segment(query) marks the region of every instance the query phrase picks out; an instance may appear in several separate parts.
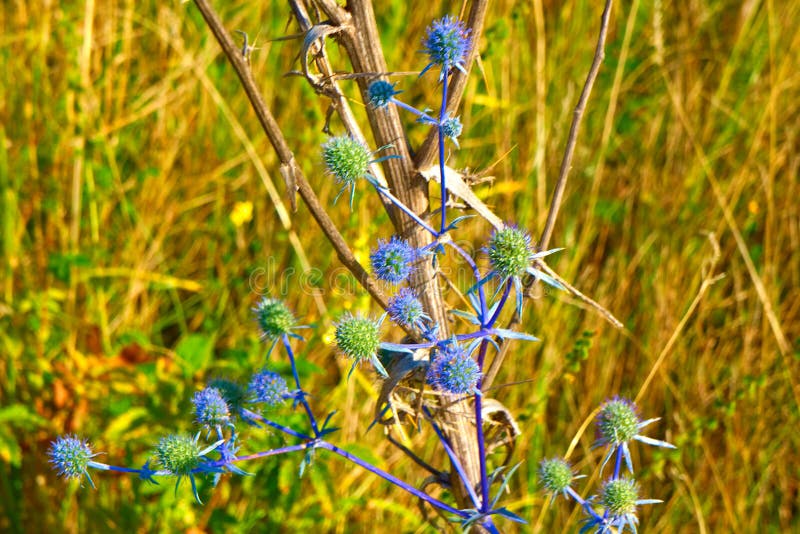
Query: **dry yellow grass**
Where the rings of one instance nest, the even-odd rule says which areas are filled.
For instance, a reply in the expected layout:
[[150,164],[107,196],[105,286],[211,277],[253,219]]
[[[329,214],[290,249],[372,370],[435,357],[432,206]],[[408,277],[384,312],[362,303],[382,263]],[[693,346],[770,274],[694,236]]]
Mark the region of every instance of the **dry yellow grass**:
[[[191,3],[13,3],[0,18],[0,172],[2,243],[0,330],[0,469],[0,530],[193,530],[258,531],[276,524],[288,531],[362,532],[377,522],[407,532],[422,531],[415,502],[374,477],[321,455],[308,477],[296,480],[297,457],[247,467],[258,476],[222,482],[200,509],[185,495],[115,476],[96,476],[97,492],[65,485],[46,468],[47,441],[63,432],[79,432],[107,452],[108,462],[141,464],[160,432],[188,427],[190,393],[210,375],[244,376],[264,361],[249,314],[252,274],[293,270],[290,279],[258,277],[259,287],[282,291],[300,316],[319,327],[300,355],[312,364],[302,369],[318,409],[337,408],[338,439],[412,482],[425,477],[374,430],[365,435],[376,394],[368,374],[347,382],[322,334],[340,311],[368,306],[365,296],[338,296],[329,286],[340,267],[304,209],[290,214],[273,154],[233,75]],[[665,3],[633,1],[615,5],[606,58],[583,125],[567,195],[552,244],[566,249],[550,263],[564,278],[614,312],[626,325],[622,332],[560,295],[547,295],[526,304],[525,326],[543,342],[515,348],[495,384],[527,382],[491,392],[516,413],[523,429],[514,458],[521,462],[507,505],[543,532],[574,528],[581,515],[563,502],[550,507],[536,485],[535,468],[539,458],[567,453],[586,474],[595,473],[599,452],[591,450],[593,410],[608,396],[638,396],[644,415],[664,417],[650,432],[679,445],[678,452],[636,451],[644,495],[666,501],[643,512],[642,527],[647,532],[787,532],[798,528],[800,363],[800,149],[800,3],[783,1]],[[579,0],[572,2],[492,2],[480,61],[464,98],[462,150],[451,155],[450,164],[496,177],[474,189],[497,213],[538,233],[543,223],[572,111],[592,55],[601,7]],[[298,77],[281,77],[297,66],[298,41],[270,41],[287,33],[288,9],[276,2],[245,2],[220,6],[229,29],[241,28],[259,39],[251,60],[267,100],[322,200],[330,204],[338,189],[324,175],[318,156],[327,105]],[[458,10],[456,3],[427,2],[424,9],[401,1],[381,3],[378,12],[391,69],[410,72],[422,66],[419,41],[431,17]],[[330,211],[361,258],[391,227],[375,199],[361,190],[352,215],[343,201]],[[435,102],[431,79],[399,78],[405,97],[418,104]],[[587,359],[571,369],[567,356],[584,331],[593,331]],[[442,454],[429,435],[409,435],[424,457],[441,464]],[[461,235],[480,248],[488,227],[472,221]],[[233,217],[236,203],[252,203],[252,219]],[[412,141],[421,140],[425,129],[410,126]]]

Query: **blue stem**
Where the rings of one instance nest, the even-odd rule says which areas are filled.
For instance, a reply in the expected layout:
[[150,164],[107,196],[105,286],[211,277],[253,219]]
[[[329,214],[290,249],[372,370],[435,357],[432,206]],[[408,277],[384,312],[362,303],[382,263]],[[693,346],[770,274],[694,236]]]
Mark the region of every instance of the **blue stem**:
[[[477,440],[479,451],[479,457],[481,476],[481,483],[482,503],[481,512],[488,513],[490,504],[489,497],[489,487],[486,462],[486,451],[482,420],[482,395],[476,393],[474,397],[476,426]],[[478,360],[479,369],[482,371],[488,346],[488,340],[484,338],[480,346]],[[476,390],[480,392],[482,380],[483,379],[479,378],[476,385]]]
[[445,175],[445,153],[444,146],[445,138],[442,125],[446,115],[446,107],[448,88],[448,76],[445,74],[443,78],[443,85],[442,102],[439,115],[438,128],[438,138],[439,160],[441,202],[441,222],[440,233],[443,234],[446,232],[446,207],[447,193]]
[[110,465],[98,462],[93,461],[89,461],[86,466],[98,470],[111,471],[123,473],[132,473],[139,474],[143,471],[140,469],[130,468],[118,466]]
[[[454,337],[459,341],[463,341],[482,338],[493,335],[495,333],[490,329],[482,329],[475,332],[464,334],[459,334]],[[439,341],[434,341],[430,342],[418,343],[410,344],[403,344],[402,346],[410,350],[424,349],[431,348],[439,344]]]
[[289,339],[287,334],[283,334],[282,340],[290,361],[291,367],[297,390],[300,392],[299,397],[300,401],[305,409],[315,437],[319,436],[319,431],[316,419],[315,418],[306,399],[301,386],[294,356]]
[[247,455],[234,457],[227,460],[219,460],[205,464],[202,468],[198,468],[193,472],[203,472],[209,468],[222,467],[230,463],[253,460],[281,454],[303,450],[316,448],[316,444],[313,440],[305,443],[264,451]]
[[620,474],[623,457],[623,449],[621,443],[617,448],[617,453],[615,459],[615,466],[614,470],[613,479],[618,479]]
[[255,420],[282,432],[297,438],[304,440],[308,440],[312,439],[311,437],[296,431],[290,428],[270,420],[256,413],[241,407],[240,412],[245,419]]
[[463,483],[476,509],[480,509],[481,508],[478,497],[467,476],[463,469],[459,460],[455,453],[452,449],[443,433],[435,423],[431,414],[427,407],[423,406],[423,410],[427,419],[436,433],[446,452]]
[[603,519],[591,506],[589,502],[584,499],[571,487],[567,487],[566,492],[578,503],[584,508],[589,515],[593,516],[596,520],[600,521]]
[[424,112],[417,109],[393,97],[392,96],[391,102],[400,107],[420,117],[424,122],[428,122],[435,125],[437,121],[432,117]]
[[495,312],[488,323],[487,323],[486,327],[490,328],[494,325],[500,314],[508,298],[513,281],[510,277],[506,282],[505,288]]
[[352,462],[392,483],[411,494],[425,501],[438,508],[463,518],[468,516],[468,513],[457,509],[417,489],[387,472],[380,469],[352,454],[337,447],[326,441],[319,441],[315,443],[317,448],[325,449],[335,453]]
[[397,207],[427,231],[432,234],[434,238],[438,238],[440,234],[436,232],[433,228],[426,223],[416,214],[396,197],[386,188],[383,187],[379,184],[370,180],[371,183],[379,193],[385,196]]
[[[476,283],[481,281],[481,277],[480,272],[475,261],[471,258],[469,254],[454,242],[450,240],[445,242],[451,246],[465,259],[472,269],[476,279]],[[482,284],[478,286],[478,291],[481,308],[481,321],[483,321],[487,314],[487,310],[485,294]]]

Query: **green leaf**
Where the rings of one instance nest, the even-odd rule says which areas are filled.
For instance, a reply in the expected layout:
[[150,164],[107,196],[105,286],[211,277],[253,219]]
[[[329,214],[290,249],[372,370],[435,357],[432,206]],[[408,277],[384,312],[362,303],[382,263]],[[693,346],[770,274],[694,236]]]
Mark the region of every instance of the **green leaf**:
[[16,404],[4,408],[0,408],[0,424],[5,423],[18,426],[27,430],[47,425],[48,421],[43,417],[37,414],[27,407],[20,404]]
[[212,357],[215,339],[214,336],[209,336],[201,334],[188,334],[181,339],[175,349],[176,354],[184,362],[184,371],[187,376],[191,376],[208,365]]

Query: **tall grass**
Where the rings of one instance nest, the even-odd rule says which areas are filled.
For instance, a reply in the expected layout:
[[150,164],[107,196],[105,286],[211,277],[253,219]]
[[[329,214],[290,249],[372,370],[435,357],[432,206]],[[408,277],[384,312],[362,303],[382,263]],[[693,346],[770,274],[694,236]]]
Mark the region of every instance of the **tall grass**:
[[[304,208],[290,214],[274,156],[224,58],[191,5],[148,1],[96,3],[13,4],[0,19],[0,219],[3,255],[0,271],[0,530],[259,531],[263,530],[360,532],[380,523],[404,532],[426,531],[413,500],[358,469],[331,461],[318,462],[301,481],[296,477],[300,459],[246,466],[256,477],[223,481],[201,508],[189,496],[120,477],[98,477],[98,491],[66,485],[49,471],[44,455],[50,439],[63,432],[81,432],[111,459],[141,464],[158,435],[189,419],[190,395],[208,376],[243,376],[264,361],[250,316],[252,274],[293,270],[286,296],[299,315],[319,326],[300,358],[315,402],[340,406],[341,442],[411,481],[425,477],[374,430],[365,435],[377,393],[367,373],[348,381],[325,336],[335,312],[368,306],[367,296],[334,294],[330,277],[347,280]],[[651,532],[789,531],[798,528],[800,375],[800,76],[800,5],[795,2],[631,2],[615,6],[605,62],[587,112],[553,245],[567,249],[550,263],[565,278],[614,312],[626,325],[622,332],[560,295],[542,295],[526,307],[525,326],[544,340],[510,355],[492,394],[516,413],[522,428],[514,458],[524,462],[512,486],[509,508],[543,531],[574,527],[580,517],[565,505],[544,513],[548,500],[536,489],[535,464],[542,457],[572,450],[578,468],[595,463],[589,419],[595,406],[616,393],[637,396],[646,414],[662,414],[665,437],[680,449],[656,454],[642,478],[642,495],[663,497],[665,504],[643,512],[642,527]],[[492,2],[480,63],[464,96],[462,150],[450,157],[451,166],[472,165],[479,197],[536,233],[542,226],[574,104],[591,57],[601,7],[591,2],[498,2]],[[297,68],[298,41],[271,41],[294,31],[280,2],[241,2],[220,6],[230,27],[259,38],[251,60],[268,102],[323,201],[331,202],[337,191],[318,160],[326,107],[301,78],[281,75]],[[426,10],[397,0],[377,6],[389,63],[397,71],[417,69],[419,41],[431,17],[458,9],[453,3],[427,2]],[[367,234],[379,234],[389,224],[378,204],[364,197],[351,215],[342,201],[331,214],[363,260],[368,252]],[[428,435],[407,436],[429,461],[443,463]],[[471,222],[469,228],[476,249],[486,240],[487,226]],[[411,101],[424,99],[410,78],[400,82]],[[252,203],[253,219],[230,217]]]

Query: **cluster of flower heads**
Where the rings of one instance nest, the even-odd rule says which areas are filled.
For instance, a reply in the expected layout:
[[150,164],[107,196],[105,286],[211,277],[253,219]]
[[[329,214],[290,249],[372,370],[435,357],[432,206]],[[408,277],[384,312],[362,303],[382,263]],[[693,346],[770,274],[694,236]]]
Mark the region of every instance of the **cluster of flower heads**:
[[[253,375],[246,387],[225,378],[215,378],[193,396],[195,423],[201,428],[196,434],[176,433],[163,436],[156,444],[151,455],[160,469],[151,469],[149,459],[141,469],[122,468],[97,462],[89,444],[76,436],[59,437],[49,449],[50,461],[59,474],[69,479],[86,479],[94,486],[88,469],[136,473],[143,479],[155,483],[154,476],[175,476],[177,488],[183,478],[189,478],[195,498],[200,502],[194,475],[213,474],[216,481],[221,473],[248,474],[236,467],[238,447],[236,425],[238,418],[254,426],[265,424],[308,442],[284,448],[288,451],[308,448],[300,469],[301,475],[315,447],[323,443],[320,438],[336,429],[327,429],[328,419],[319,427],[302,391],[289,338],[303,339],[292,331],[303,327],[280,299],[262,298],[253,309],[262,340],[271,343],[270,351],[281,342],[289,357],[297,389],[291,392],[282,375],[264,368]],[[535,251],[528,233],[512,225],[495,230],[484,249],[491,269],[482,279],[476,264],[461,251],[474,270],[477,284],[466,293],[474,313],[454,312],[480,328],[478,333],[438,340],[438,326],[431,320],[413,289],[403,286],[388,300],[387,315],[397,324],[418,334],[426,341],[415,346],[430,349],[431,356],[425,380],[436,390],[457,395],[475,394],[476,411],[480,414],[480,390],[481,368],[471,354],[479,343],[484,351],[490,342],[498,347],[492,338],[536,340],[531,335],[493,327],[512,287],[516,290],[518,313],[522,304],[521,278],[527,274],[559,288],[561,283],[535,267],[536,260],[558,250]],[[668,443],[643,436],[639,431],[657,419],[641,420],[633,402],[616,397],[604,404],[597,419],[598,446],[607,447],[601,470],[613,456],[615,460],[614,474],[602,484],[597,495],[584,500],[571,486],[579,477],[564,459],[554,458],[542,461],[539,468],[542,485],[554,498],[560,494],[580,503],[587,515],[582,532],[623,532],[627,527],[636,532],[638,506],[662,501],[639,498],[639,486],[633,478],[633,467],[629,447],[631,440],[661,447],[674,447]],[[332,136],[322,146],[322,158],[328,172],[341,188],[336,199],[348,189],[351,209],[357,184],[363,179],[434,237],[434,243],[420,251],[398,236],[379,241],[369,256],[374,277],[396,287],[408,282],[418,260],[431,251],[440,252],[445,248],[439,240],[460,218],[446,226],[446,191],[444,161],[440,161],[442,201],[441,226],[438,232],[407,208],[371,173],[370,166],[395,156],[374,157],[388,145],[372,152],[364,142],[350,135]],[[443,107],[437,119],[400,101],[394,84],[384,80],[373,81],[367,88],[367,99],[374,108],[387,109],[391,104],[416,114],[420,122],[438,128],[440,154],[444,153],[444,138],[450,138],[457,148],[463,127],[459,118],[445,112],[448,77],[454,68],[463,72],[472,46],[470,32],[461,21],[448,16],[433,22],[422,44],[429,61],[420,76],[433,67],[439,67],[439,81],[443,83]],[[351,369],[367,359],[384,378],[388,376],[380,357],[381,350],[397,349],[412,352],[407,346],[380,342],[382,319],[347,313],[335,324],[335,340],[339,350],[353,362]],[[306,435],[268,420],[249,408],[274,409],[289,399],[304,406],[314,435]],[[518,522],[522,519],[486,500],[469,513],[438,502],[441,508],[458,513],[464,526],[497,514]],[[482,286],[491,279],[500,281],[495,297],[502,291],[502,297],[489,305]],[[204,429],[207,439],[214,433],[216,441],[203,445],[199,440]],[[386,475],[387,479],[413,493],[415,489]],[[488,496],[488,476],[482,473],[483,495]],[[630,476],[620,476],[622,462],[627,466]],[[460,342],[469,339],[473,341],[467,348]],[[348,453],[347,459],[365,464]]]
[[[614,397],[602,406],[596,420],[598,438],[594,446],[606,447],[601,474],[611,456],[615,457],[614,473],[603,482],[597,494],[584,500],[572,487],[572,482],[583,476],[576,476],[571,467],[563,458],[544,459],[539,466],[539,477],[544,490],[551,494],[553,499],[558,495],[573,499],[581,505],[587,515],[580,532],[610,533],[614,532],[621,533],[628,529],[636,533],[638,523],[637,508],[643,505],[661,503],[661,499],[640,499],[640,488],[633,476],[633,467],[628,443],[634,441],[665,448],[676,448],[669,443],[644,436],[640,432],[643,428],[658,419],[641,420],[635,404],[626,398]],[[630,476],[620,475],[623,461],[628,468]]]
[[[235,466],[237,446],[236,422],[239,418],[251,425],[257,425],[261,417],[254,409],[267,411],[278,407],[290,399],[297,399],[302,394],[290,391],[284,378],[274,371],[263,369],[253,375],[247,387],[227,378],[213,378],[191,398],[195,421],[200,429],[195,435],[180,432],[163,435],[155,445],[151,457],[160,469],[151,469],[149,460],[139,469],[112,466],[92,460],[100,453],[94,453],[86,441],[75,436],[62,436],[52,443],[49,452],[50,461],[59,474],[69,479],[86,478],[94,488],[88,469],[135,473],[145,480],[155,483],[154,476],[171,476],[176,478],[176,491],[184,477],[190,480],[194,497],[200,502],[195,479],[197,474],[211,474],[217,479],[222,472],[247,474]],[[261,300],[253,310],[263,340],[284,338],[288,345],[288,336],[298,337],[290,331],[298,327],[293,315],[282,301],[266,298]],[[213,433],[216,439],[213,443],[201,444],[200,437],[204,430],[207,439]],[[216,460],[209,457],[210,453],[216,453]]]

